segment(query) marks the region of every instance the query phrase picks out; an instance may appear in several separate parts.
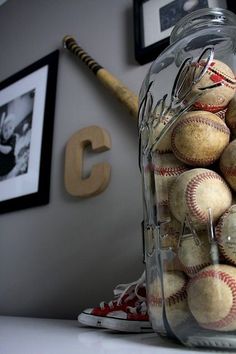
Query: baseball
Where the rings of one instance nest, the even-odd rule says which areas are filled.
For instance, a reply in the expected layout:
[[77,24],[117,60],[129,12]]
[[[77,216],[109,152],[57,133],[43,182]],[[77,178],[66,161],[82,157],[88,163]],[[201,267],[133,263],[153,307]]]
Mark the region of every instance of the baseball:
[[[209,66],[206,72],[200,80],[194,85],[193,84],[192,93],[195,94],[201,92],[201,95],[194,104],[195,108],[212,112],[217,112],[224,109],[228,104],[235,94],[236,84],[235,76],[233,72],[229,66],[222,62],[218,60],[213,60]],[[206,62],[202,61],[194,67],[195,72],[195,76],[201,73]]]
[[236,191],[236,140],[232,140],[229,144],[225,149],[222,154],[220,158],[220,169],[222,173],[223,176],[233,190]]
[[[171,214],[169,210],[168,206],[159,205],[158,210],[160,211],[159,215],[159,219],[165,221],[160,222],[160,233],[159,244],[162,251],[162,256],[163,268],[165,271],[174,270],[178,270],[183,271],[183,267],[178,258],[177,253],[179,238],[181,230],[181,223],[174,218]],[[162,212],[165,208],[165,220],[164,215]]]
[[229,331],[236,330],[236,268],[228,265],[212,265],[203,269],[190,280],[187,287],[187,298],[190,311],[201,327],[219,331]]
[[212,264],[211,257],[211,250],[207,232],[200,232],[194,237],[193,235],[189,235],[181,239],[178,250],[178,258],[183,267],[184,272],[190,277],[192,277],[202,269],[211,264]]
[[235,95],[230,102],[227,109],[225,116],[225,121],[231,132],[232,136],[236,137],[236,95]]
[[172,150],[176,157],[185,163],[192,166],[198,166],[202,167],[207,166],[215,162],[221,155],[226,146],[228,145],[230,137],[230,131],[222,119],[210,112],[200,111],[192,111],[184,114],[174,126],[171,136],[171,142]]
[[159,154],[161,153],[153,153],[153,166],[155,182],[156,199],[158,204],[167,205],[168,203],[168,194],[169,188],[171,184],[175,179],[175,178],[181,174],[185,171],[189,170],[189,167],[181,161],[177,159],[173,153]]
[[220,252],[227,261],[233,265],[236,266],[236,205],[232,205],[221,217],[218,222],[215,228],[215,233]]
[[152,324],[154,328],[158,329],[163,327],[163,317],[162,313],[163,309],[163,301],[165,301],[165,306],[167,319],[171,327],[173,328],[179,325],[187,320],[190,316],[190,312],[188,308],[187,299],[186,286],[187,288],[187,279],[186,275],[182,272],[178,271],[163,272],[163,285],[164,299],[162,299],[162,289],[160,279],[156,279],[149,285],[148,290],[148,302],[149,314]]
[[227,106],[226,108],[222,110],[215,113],[221,120],[225,121],[227,109]]
[[[159,232],[160,238],[160,247],[163,249],[167,249],[171,248],[174,252],[177,252],[177,248],[179,237],[181,230],[181,223],[173,217],[169,211],[169,216],[167,217],[165,221],[160,222]],[[165,207],[168,208],[168,206]]]
[[204,228],[208,220],[208,211],[209,207],[211,210],[213,222],[217,220],[230,206],[232,201],[232,195],[230,190],[226,183],[221,176],[212,170],[200,168],[196,168],[185,172],[178,176],[170,187],[169,194],[169,207],[171,212],[178,221],[184,222],[186,215],[188,215],[196,229]]
[[[167,124],[171,119],[173,115],[173,113],[169,112],[168,114],[164,115],[160,118],[159,113],[155,113],[156,120],[154,120],[153,127],[153,143],[155,142],[158,137],[160,137],[163,130]],[[172,127],[171,127],[160,140],[154,144],[153,151],[157,151],[160,153],[167,153],[172,151],[171,146],[171,135]]]

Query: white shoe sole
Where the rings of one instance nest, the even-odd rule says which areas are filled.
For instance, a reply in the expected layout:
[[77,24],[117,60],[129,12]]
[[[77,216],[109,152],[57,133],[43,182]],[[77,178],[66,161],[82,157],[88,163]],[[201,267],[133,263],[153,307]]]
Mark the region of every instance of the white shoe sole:
[[83,312],[79,315],[78,316],[78,321],[82,324],[88,326],[90,326],[100,328],[104,328],[103,325],[104,317],[100,316],[91,315],[84,312]]
[[108,329],[122,332],[135,333],[147,333],[154,332],[150,322],[148,321],[135,321],[123,319],[111,318],[105,317],[103,320],[103,327]]

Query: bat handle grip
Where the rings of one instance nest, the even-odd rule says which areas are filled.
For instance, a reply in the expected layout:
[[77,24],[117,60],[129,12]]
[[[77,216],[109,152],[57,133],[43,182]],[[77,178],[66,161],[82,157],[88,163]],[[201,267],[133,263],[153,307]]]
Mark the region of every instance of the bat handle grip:
[[92,72],[96,75],[99,70],[102,69],[102,66],[100,65],[90,56],[79,46],[75,39],[71,36],[68,35],[63,38],[63,43],[64,47],[70,51],[71,51],[71,53],[80,58],[81,61],[85,63]]
[[64,47],[86,64],[90,70],[94,73],[98,80],[100,80],[105,87],[111,91],[114,95],[128,110],[132,116],[137,120],[138,113],[138,98],[113,75],[108,71],[101,66],[80,47],[72,36],[66,35],[63,40]]

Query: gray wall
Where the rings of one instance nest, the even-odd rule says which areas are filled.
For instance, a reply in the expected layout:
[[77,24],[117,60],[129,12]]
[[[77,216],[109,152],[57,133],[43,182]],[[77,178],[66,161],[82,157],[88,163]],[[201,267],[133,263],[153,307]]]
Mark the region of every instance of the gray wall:
[[[150,64],[140,66],[134,59],[132,0],[9,0],[0,9],[0,82],[8,77],[58,48],[60,51],[52,160],[50,205],[27,209],[0,215],[0,315],[11,315],[60,318],[75,318],[83,308],[97,305],[100,301],[112,299],[112,290],[117,284],[132,281],[140,276],[144,268],[142,261],[142,242],[140,228],[142,216],[141,180],[138,168],[138,142],[135,122],[123,108],[96,79],[86,66],[62,48],[62,38],[67,34],[73,35],[84,49],[102,65],[115,75],[137,94]],[[65,190],[63,178],[65,146],[71,135],[80,129],[94,124],[107,129],[112,138],[112,149],[100,155],[87,157],[87,170],[95,162],[108,161],[112,167],[111,181],[107,189],[101,194],[93,198],[81,199],[70,196]]]

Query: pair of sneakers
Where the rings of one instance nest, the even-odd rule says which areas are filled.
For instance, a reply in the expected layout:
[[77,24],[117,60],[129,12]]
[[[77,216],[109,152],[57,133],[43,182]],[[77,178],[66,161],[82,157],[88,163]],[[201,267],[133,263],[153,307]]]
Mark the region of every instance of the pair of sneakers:
[[133,333],[153,332],[153,330],[148,316],[146,299],[146,294],[145,271],[138,280],[128,284],[120,284],[113,290],[114,296],[113,300],[107,303],[102,301],[99,306],[92,308],[85,309],[78,317],[78,321],[83,325],[101,328],[124,332]]

